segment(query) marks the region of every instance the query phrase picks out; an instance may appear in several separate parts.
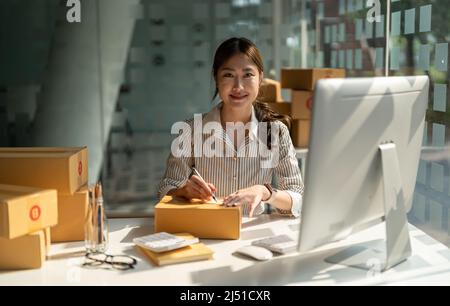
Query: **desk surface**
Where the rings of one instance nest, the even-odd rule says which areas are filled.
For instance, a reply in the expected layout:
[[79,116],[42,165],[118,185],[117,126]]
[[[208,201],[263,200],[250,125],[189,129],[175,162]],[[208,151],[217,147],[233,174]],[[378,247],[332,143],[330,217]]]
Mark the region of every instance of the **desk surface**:
[[442,284],[450,285],[450,249],[433,239],[420,230],[410,225],[410,231],[413,253],[409,260],[382,274],[327,263],[322,260],[333,253],[333,248],[357,242],[382,238],[385,227],[381,224],[354,235],[347,239],[310,253],[304,254],[295,253],[276,257],[269,261],[259,262],[232,254],[235,250],[241,246],[250,244],[253,240],[276,234],[287,234],[296,238],[298,234],[298,219],[289,219],[273,215],[263,215],[256,219],[243,219],[242,239],[233,241],[201,240],[215,252],[213,260],[179,264],[160,267],[153,266],[134,246],[132,242],[133,238],[153,233],[153,219],[110,219],[110,235],[111,245],[109,253],[132,255],[138,259],[138,264],[135,269],[130,271],[96,270],[82,268],[83,256],[83,243],[52,244],[50,257],[41,270],[0,272],[0,285],[342,285],[411,284],[438,285]]
[[306,158],[308,153],[308,149],[306,148],[295,148],[296,152],[296,156],[298,159],[302,158]]

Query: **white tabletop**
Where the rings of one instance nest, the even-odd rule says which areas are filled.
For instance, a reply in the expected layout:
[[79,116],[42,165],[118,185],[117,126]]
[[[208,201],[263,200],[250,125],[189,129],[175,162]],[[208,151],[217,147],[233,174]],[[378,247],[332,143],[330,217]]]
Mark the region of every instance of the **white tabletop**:
[[294,253],[275,257],[269,261],[259,262],[233,254],[240,246],[249,245],[254,240],[272,235],[285,233],[295,238],[298,236],[298,219],[291,219],[274,215],[263,215],[256,219],[244,219],[241,240],[227,241],[201,239],[215,252],[213,260],[185,263],[160,267],[153,266],[132,244],[132,238],[153,233],[153,219],[110,219],[110,254],[128,254],[138,259],[138,264],[134,270],[121,271],[98,269],[94,270],[82,268],[83,258],[83,243],[56,244],[52,246],[51,256],[42,269],[25,271],[8,271],[0,272],[0,285],[333,285],[356,284],[360,285],[379,284],[450,285],[450,250],[410,224],[410,231],[413,253],[409,260],[382,274],[364,270],[326,263],[323,259],[332,253],[332,248],[362,241],[382,238],[384,226],[380,224],[362,232],[358,233],[343,241],[329,245],[314,252],[303,254]]
[[308,153],[308,149],[306,148],[295,148],[296,152],[296,157],[299,159],[306,158]]

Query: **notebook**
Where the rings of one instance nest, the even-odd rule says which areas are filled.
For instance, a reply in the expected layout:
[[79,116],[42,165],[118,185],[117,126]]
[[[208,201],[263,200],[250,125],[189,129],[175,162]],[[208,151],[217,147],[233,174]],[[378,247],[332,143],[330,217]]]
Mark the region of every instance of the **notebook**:
[[[150,250],[137,246],[154,264],[158,266],[174,264],[179,263],[196,261],[203,260],[208,260],[213,258],[213,251],[202,243],[197,243],[182,248],[170,251],[158,253],[150,251]],[[186,239],[194,239],[195,237],[189,234],[184,233],[175,235],[182,237]]]

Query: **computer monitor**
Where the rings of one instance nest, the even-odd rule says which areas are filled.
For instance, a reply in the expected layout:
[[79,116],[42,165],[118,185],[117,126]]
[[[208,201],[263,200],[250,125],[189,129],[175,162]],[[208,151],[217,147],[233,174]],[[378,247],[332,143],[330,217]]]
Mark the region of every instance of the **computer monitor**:
[[[341,240],[353,233],[386,220],[386,251],[383,269],[387,269],[406,259],[411,253],[406,217],[406,213],[411,209],[423,137],[426,111],[428,103],[428,94],[429,80],[427,76],[391,77],[328,79],[317,81],[314,97],[309,149],[306,166],[304,199],[302,208],[299,241],[299,251],[304,252],[334,241]],[[367,269],[364,262],[352,262],[352,258],[361,251],[348,249],[346,253],[339,254],[335,259],[339,262]]]

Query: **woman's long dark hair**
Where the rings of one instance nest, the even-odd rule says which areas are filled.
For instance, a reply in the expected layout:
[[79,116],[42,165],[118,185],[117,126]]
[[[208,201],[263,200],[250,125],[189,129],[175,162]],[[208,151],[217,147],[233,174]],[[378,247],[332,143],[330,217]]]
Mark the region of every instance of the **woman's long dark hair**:
[[[216,86],[215,93],[213,99],[218,95],[217,76],[219,69],[232,57],[237,54],[244,54],[256,65],[260,74],[262,74],[264,70],[263,61],[260,53],[255,44],[246,38],[237,38],[233,37],[223,42],[217,49],[215,54],[212,72]],[[292,119],[288,116],[280,114],[271,109],[267,103],[257,100],[254,102],[255,114],[259,122],[269,122],[279,121],[285,124],[290,129]],[[268,124],[268,135],[269,139],[268,143],[270,149],[270,134],[271,136],[270,124]]]

